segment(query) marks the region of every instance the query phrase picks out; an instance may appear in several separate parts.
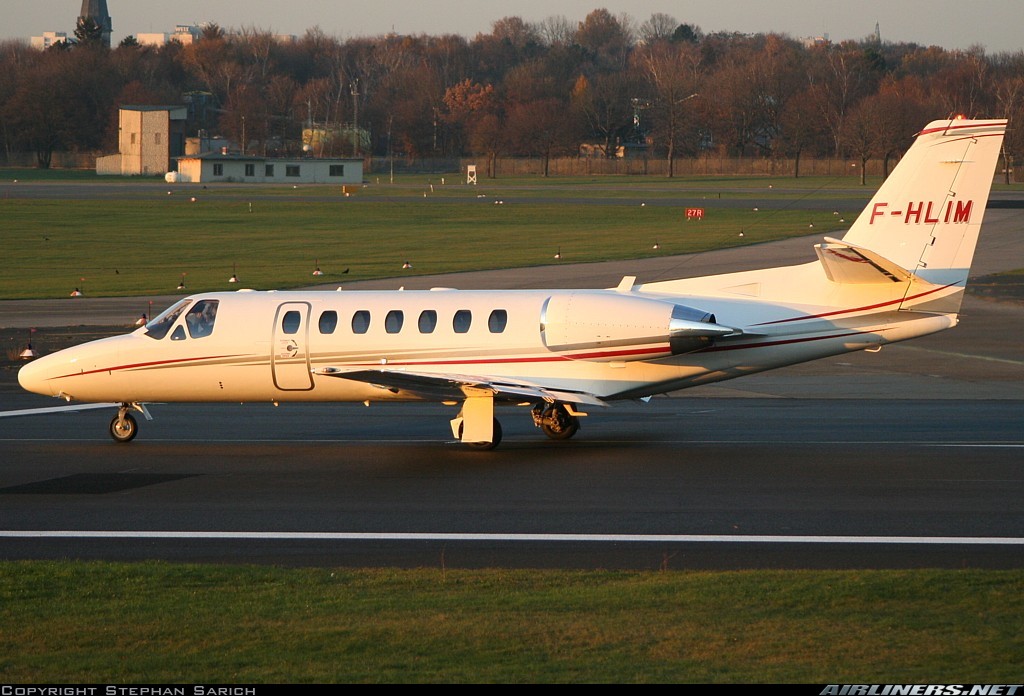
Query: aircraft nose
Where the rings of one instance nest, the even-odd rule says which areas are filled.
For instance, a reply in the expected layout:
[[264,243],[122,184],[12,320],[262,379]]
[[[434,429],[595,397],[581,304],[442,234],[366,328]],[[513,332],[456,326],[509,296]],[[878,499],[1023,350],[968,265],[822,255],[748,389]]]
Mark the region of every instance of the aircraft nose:
[[19,368],[18,379],[20,386],[27,391],[50,396],[54,395],[52,383],[49,378],[53,364],[50,356],[45,356],[37,359]]

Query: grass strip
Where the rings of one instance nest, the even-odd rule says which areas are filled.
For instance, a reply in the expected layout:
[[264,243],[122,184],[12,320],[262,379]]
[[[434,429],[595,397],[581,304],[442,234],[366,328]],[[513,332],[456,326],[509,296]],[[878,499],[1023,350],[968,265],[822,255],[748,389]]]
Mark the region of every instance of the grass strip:
[[[266,289],[301,287],[316,282],[350,281],[402,275],[404,261],[412,264],[412,273],[427,274],[551,264],[559,251],[564,264],[697,252],[811,233],[830,234],[849,225],[831,212],[799,210],[762,211],[747,207],[709,210],[702,221],[687,221],[684,211],[675,206],[575,205],[562,202],[496,205],[492,202],[352,199],[294,201],[263,197],[249,201],[214,196],[185,197],[154,193],[150,199],[73,201],[14,199],[0,201],[4,258],[0,271],[0,299],[67,297],[76,286],[89,296],[161,295],[174,293],[183,276],[188,292],[237,289],[227,281],[236,272],[243,287]],[[315,279],[311,273],[319,265],[325,275]]]
[[395,569],[368,570],[87,562],[5,562],[0,564],[0,680],[6,683],[331,682],[592,682],[1014,683],[1024,660],[1024,638],[1019,629],[1024,603],[1024,572],[978,570],[665,572]]

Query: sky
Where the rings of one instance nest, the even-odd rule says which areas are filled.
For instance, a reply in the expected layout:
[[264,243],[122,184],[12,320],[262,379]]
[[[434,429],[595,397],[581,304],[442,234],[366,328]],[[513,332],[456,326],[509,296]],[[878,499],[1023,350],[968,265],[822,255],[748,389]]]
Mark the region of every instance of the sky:
[[[536,23],[550,16],[563,16],[575,24],[596,8],[606,8],[615,15],[628,14],[639,24],[655,13],[669,14],[680,22],[699,26],[704,32],[781,33],[796,38],[827,36],[833,41],[861,39],[873,33],[878,22],[883,41],[934,45],[952,50],[982,46],[988,54],[1024,50],[1024,11],[1019,0],[752,0],[712,1],[631,0],[627,1],[575,0],[518,0],[509,4],[482,0],[244,0],[106,0],[113,24],[113,43],[136,33],[171,32],[176,24],[199,24],[214,22],[226,28],[250,27],[279,34],[301,35],[317,25],[325,34],[343,39],[384,34],[459,34],[468,38],[490,32],[493,21],[512,14]],[[82,0],[0,0],[0,40],[29,38],[49,30],[72,33]]]

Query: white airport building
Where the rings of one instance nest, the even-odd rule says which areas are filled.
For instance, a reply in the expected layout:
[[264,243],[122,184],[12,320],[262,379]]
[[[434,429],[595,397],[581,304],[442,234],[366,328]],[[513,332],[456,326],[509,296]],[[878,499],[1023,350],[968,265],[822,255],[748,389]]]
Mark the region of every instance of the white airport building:
[[311,183],[358,184],[363,180],[363,159],[317,158],[279,158],[222,152],[224,151],[178,157],[177,181],[184,183],[209,183],[213,182],[302,184]]

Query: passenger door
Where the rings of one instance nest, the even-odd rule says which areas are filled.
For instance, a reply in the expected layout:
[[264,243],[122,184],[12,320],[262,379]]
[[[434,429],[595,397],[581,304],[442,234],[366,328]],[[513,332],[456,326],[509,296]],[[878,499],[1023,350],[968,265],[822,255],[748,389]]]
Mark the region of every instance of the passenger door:
[[314,387],[310,368],[308,348],[310,304],[306,302],[288,302],[280,305],[275,315],[271,360],[274,383],[278,389],[286,391],[310,390]]

